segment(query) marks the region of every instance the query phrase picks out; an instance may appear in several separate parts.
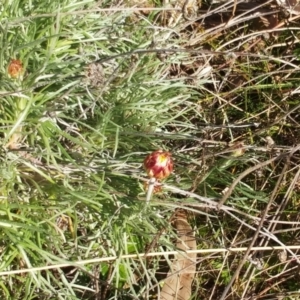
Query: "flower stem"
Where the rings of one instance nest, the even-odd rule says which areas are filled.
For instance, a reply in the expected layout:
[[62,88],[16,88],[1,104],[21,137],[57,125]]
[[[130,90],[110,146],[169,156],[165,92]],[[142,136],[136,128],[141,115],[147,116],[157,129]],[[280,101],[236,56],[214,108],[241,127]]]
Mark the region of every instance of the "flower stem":
[[146,199],[146,204],[148,204],[151,199],[151,197],[153,193],[154,188],[156,180],[157,179],[153,177],[151,178],[150,178],[147,192]]

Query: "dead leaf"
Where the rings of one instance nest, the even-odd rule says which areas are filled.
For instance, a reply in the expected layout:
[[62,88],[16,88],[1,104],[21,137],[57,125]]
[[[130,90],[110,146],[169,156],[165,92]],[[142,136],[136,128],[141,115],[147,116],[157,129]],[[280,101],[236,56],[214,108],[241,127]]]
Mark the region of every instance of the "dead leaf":
[[188,250],[196,250],[196,242],[193,231],[187,219],[186,211],[182,210],[178,210],[175,215],[173,224],[177,232],[178,239],[176,243],[177,249],[182,252],[176,255],[175,256],[170,267],[170,270],[162,288],[160,300],[188,300],[191,296],[191,292],[192,282],[194,278],[196,270],[196,261],[197,257],[196,254],[186,254],[185,251]]

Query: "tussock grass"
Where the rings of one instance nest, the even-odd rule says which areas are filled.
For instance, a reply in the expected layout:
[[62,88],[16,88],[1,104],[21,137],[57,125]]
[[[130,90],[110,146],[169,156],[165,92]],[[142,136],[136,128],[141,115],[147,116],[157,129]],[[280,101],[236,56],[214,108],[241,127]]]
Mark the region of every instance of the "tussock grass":
[[[299,113],[298,92],[299,63],[298,38],[299,24],[297,15],[286,16],[274,1],[246,4],[241,1],[198,6],[192,20],[182,13],[182,3],[173,8],[157,2],[136,3],[132,1],[80,2],[64,1],[36,2],[5,1],[0,10],[1,49],[0,54],[1,135],[0,228],[1,238],[0,290],[1,299],[147,299],[157,297],[172,257],[166,255],[157,257],[127,256],[132,254],[175,251],[176,235],[169,220],[177,208],[183,208],[190,213],[190,221],[195,230],[198,249],[212,249],[210,254],[199,254],[192,299],[268,299],[281,296],[285,299],[297,299],[299,287],[296,272],[298,265],[298,176]],[[149,206],[145,205],[144,182],[148,180],[141,164],[147,154],[159,148],[172,152],[176,170],[165,183],[163,192],[153,196]],[[16,79],[9,76],[8,67],[12,59],[21,60],[24,70]],[[77,262],[115,256],[115,261]],[[269,251],[269,246],[295,246],[291,249]],[[241,252],[231,251],[220,253],[216,249],[243,248]],[[237,183],[231,194],[225,194],[233,183]],[[250,246],[262,247],[253,251],[244,251]],[[38,269],[53,265],[60,267]],[[29,272],[15,272],[25,269]]]

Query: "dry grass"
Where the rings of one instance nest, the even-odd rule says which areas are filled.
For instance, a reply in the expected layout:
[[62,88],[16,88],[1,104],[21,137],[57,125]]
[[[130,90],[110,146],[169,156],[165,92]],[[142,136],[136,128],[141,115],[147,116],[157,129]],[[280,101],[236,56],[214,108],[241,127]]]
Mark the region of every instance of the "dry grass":
[[[5,5],[3,11],[0,63],[3,74],[0,93],[3,97],[2,107],[1,198],[1,285],[3,299],[142,299],[157,298],[175,254],[178,237],[171,218],[178,209],[187,211],[197,244],[196,274],[192,287],[192,299],[297,299],[299,295],[299,168],[300,105],[298,100],[299,64],[299,8],[281,6],[275,1],[231,1],[210,3],[190,0],[171,3],[120,1],[79,3],[70,1],[50,5]],[[156,149],[171,150],[175,163],[175,172],[163,185],[163,192],[153,196],[149,205],[145,207],[143,183],[148,180],[141,167],[145,155]],[[17,78],[6,75],[11,58],[20,59],[26,71]]]

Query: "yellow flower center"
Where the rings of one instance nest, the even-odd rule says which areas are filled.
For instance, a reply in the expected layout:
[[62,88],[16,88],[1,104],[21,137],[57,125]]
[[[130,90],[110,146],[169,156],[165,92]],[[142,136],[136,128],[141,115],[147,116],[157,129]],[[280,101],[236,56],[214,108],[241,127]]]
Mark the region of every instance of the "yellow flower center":
[[168,162],[168,155],[162,154],[158,156],[158,164],[162,166],[166,166]]

